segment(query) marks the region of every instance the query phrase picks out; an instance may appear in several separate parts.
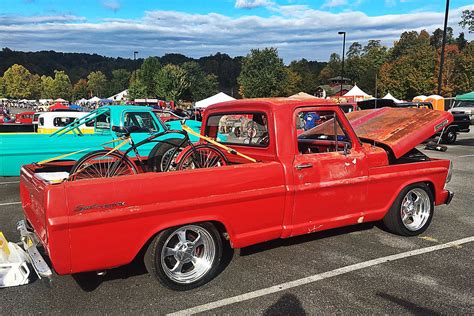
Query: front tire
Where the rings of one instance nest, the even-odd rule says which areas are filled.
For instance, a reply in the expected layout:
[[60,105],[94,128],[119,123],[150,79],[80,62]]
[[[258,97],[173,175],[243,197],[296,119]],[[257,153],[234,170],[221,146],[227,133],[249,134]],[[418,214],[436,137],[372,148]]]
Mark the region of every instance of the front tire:
[[433,194],[429,188],[425,183],[420,183],[407,186],[402,190],[383,219],[384,226],[391,232],[403,236],[415,236],[424,232],[429,226],[433,216],[434,206],[434,201]]
[[150,244],[145,255],[145,265],[149,273],[165,286],[173,290],[184,291],[199,287],[205,284],[214,278],[218,273],[223,251],[222,239],[217,229],[211,223],[200,223],[171,228],[163,231],[156,236]]
[[457,133],[455,128],[449,128],[442,136],[442,142],[446,144],[454,144],[457,138]]

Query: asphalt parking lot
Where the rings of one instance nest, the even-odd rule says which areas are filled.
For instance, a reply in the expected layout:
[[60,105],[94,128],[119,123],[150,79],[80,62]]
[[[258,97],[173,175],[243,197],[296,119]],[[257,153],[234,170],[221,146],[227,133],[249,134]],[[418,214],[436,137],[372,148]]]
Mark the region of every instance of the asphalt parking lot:
[[[142,314],[164,314],[183,311],[210,314],[253,314],[276,315],[333,314],[474,314],[474,264],[474,216],[474,127],[470,134],[460,134],[456,145],[450,145],[447,152],[424,151],[432,157],[453,159],[454,165],[453,179],[448,187],[456,193],[451,205],[437,207],[431,226],[422,236],[409,238],[393,235],[372,224],[367,224],[317,233],[296,238],[273,241],[234,251],[232,259],[217,278],[203,287],[187,292],[174,292],[163,287],[148,275],[140,261],[110,271],[106,276],[101,277],[91,273],[72,276],[54,276],[52,288],[39,281],[25,286],[0,289],[0,315],[15,314],[128,314],[136,312]],[[0,229],[10,241],[18,241],[15,223],[22,218],[17,177],[0,178]]]

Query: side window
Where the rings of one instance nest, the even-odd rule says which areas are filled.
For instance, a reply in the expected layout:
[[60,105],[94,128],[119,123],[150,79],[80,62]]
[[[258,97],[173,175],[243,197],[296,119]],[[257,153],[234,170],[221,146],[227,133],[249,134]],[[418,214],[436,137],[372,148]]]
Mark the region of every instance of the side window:
[[267,117],[262,113],[238,113],[232,114],[213,115],[209,117],[206,123],[206,135],[215,138],[219,141],[226,144],[243,145],[258,147],[266,147],[269,143],[269,139]]
[[110,112],[106,112],[96,117],[95,122],[95,126],[96,130],[110,130]]
[[159,131],[158,127],[150,112],[127,112],[124,114],[124,118],[123,122],[125,127],[136,126],[140,128],[137,132],[154,132]]
[[333,111],[307,110],[309,111],[301,111],[296,113],[296,121],[298,149],[301,154],[311,154],[344,151],[344,148],[351,148],[351,143],[347,133],[337,118],[337,114]]
[[74,117],[57,117],[53,119],[53,126],[58,127],[63,127],[71,123],[77,119]]
[[44,117],[40,117],[39,120],[39,124],[40,126],[44,126]]

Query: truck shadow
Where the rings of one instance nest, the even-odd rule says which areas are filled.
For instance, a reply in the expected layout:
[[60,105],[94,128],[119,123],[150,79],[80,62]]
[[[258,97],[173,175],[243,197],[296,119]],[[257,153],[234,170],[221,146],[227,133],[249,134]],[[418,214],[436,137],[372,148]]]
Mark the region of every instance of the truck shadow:
[[382,226],[377,225],[377,223],[372,222],[370,223],[366,223],[350,226],[333,229],[325,231],[317,232],[312,233],[283,239],[277,239],[243,248],[239,251],[241,256],[246,256],[251,255],[273,249],[281,247],[285,247],[299,244],[331,237],[348,234],[348,233],[362,231],[371,229],[375,226],[377,226],[383,230]]
[[461,139],[455,140],[457,141],[453,144],[455,145],[470,146],[474,146],[474,138],[469,138],[471,139]]
[[[144,264],[144,256],[146,247],[139,253],[131,263],[127,265],[106,271],[108,272],[104,275],[100,276],[95,272],[86,272],[72,275],[72,277],[81,289],[86,292],[92,292],[98,288],[102,283],[120,279],[126,279],[137,276],[143,275],[148,273]],[[224,249],[220,267],[219,268],[217,275],[221,273],[229,264],[234,254],[234,250],[228,244],[224,244]]]
[[408,311],[410,313],[417,315],[441,315],[440,313],[436,311],[419,305],[415,302],[411,302],[385,293],[377,293],[376,295],[381,298],[390,302],[398,305],[402,307]]

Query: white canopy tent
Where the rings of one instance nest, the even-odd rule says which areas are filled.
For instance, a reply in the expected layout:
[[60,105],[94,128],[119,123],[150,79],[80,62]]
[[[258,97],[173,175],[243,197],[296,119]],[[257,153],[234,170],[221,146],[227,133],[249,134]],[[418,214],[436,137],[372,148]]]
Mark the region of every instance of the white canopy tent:
[[128,96],[128,89],[126,89],[108,98],[110,100],[115,101],[119,101],[126,100]]
[[89,103],[95,103],[100,101],[101,99],[96,96],[95,96],[90,99],[86,101]]
[[294,99],[316,99],[318,98],[314,96],[304,92],[300,92],[290,96],[289,98]]
[[62,103],[67,102],[67,101],[61,98],[57,98],[59,99],[54,100],[54,102],[58,102]]
[[392,100],[396,103],[401,103],[402,101],[396,98],[388,92],[382,99],[388,99]]
[[370,97],[370,95],[369,95],[363,91],[355,84],[352,89],[347,92],[347,93],[342,96],[346,97]]
[[235,100],[236,99],[222,92],[202,100],[195,103],[195,108],[199,108],[203,109],[206,108],[211,105],[222,102]]

